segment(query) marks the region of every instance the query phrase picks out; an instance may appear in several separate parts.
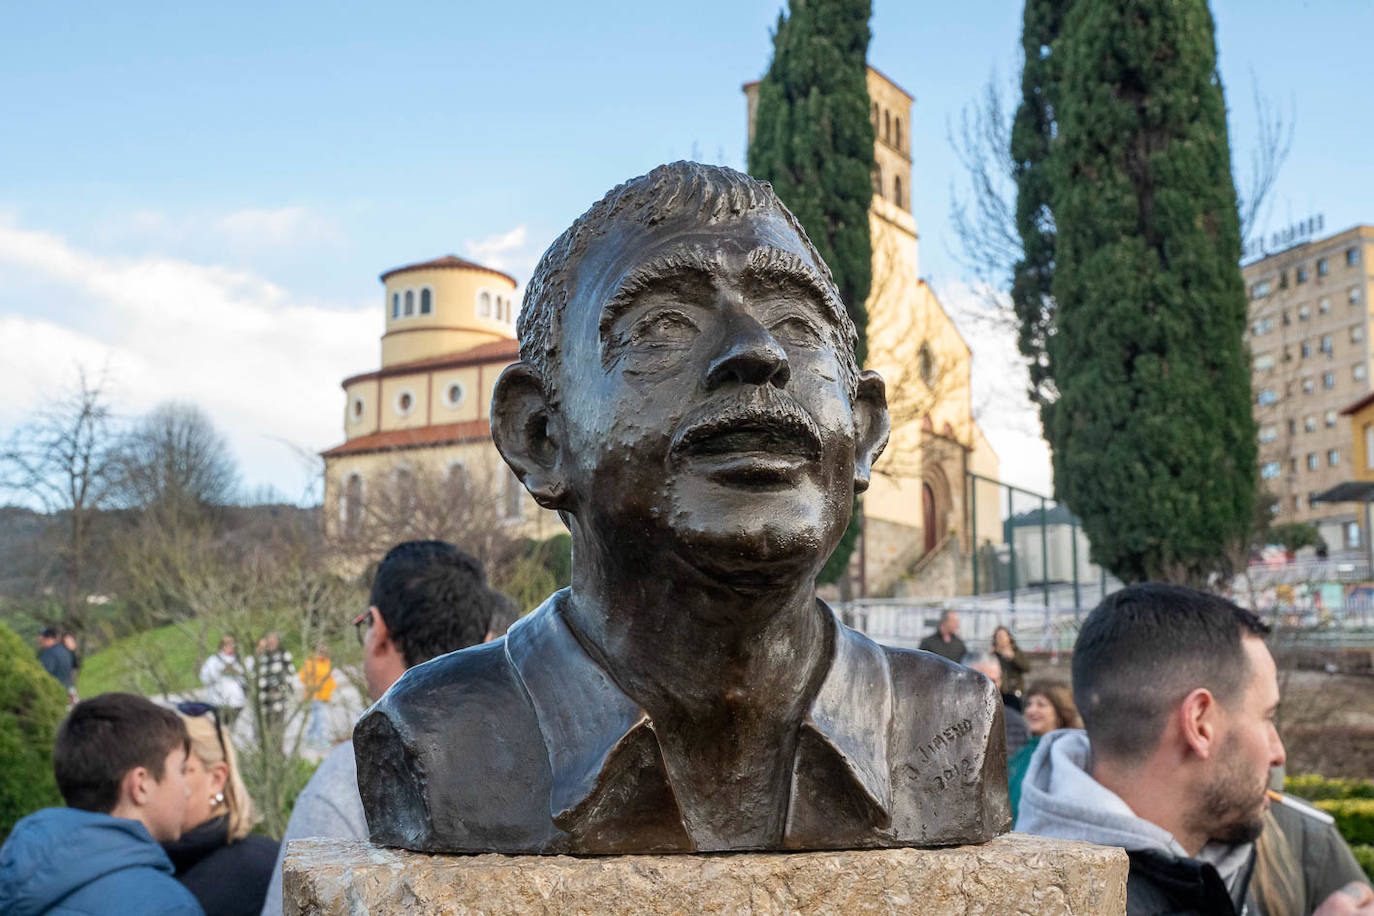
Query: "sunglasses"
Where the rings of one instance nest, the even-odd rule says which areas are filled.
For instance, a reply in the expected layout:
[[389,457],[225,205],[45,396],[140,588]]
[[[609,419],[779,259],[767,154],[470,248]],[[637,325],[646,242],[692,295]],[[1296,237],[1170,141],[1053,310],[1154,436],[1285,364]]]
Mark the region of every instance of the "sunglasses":
[[360,645],[365,645],[365,638],[366,632],[371,625],[372,619],[371,607],[370,607],[352,621]]
[[223,759],[227,765],[229,758],[217,708],[207,703],[196,701],[178,702],[176,709],[182,714],[192,718],[196,718],[208,714],[212,716],[216,736],[220,746]]

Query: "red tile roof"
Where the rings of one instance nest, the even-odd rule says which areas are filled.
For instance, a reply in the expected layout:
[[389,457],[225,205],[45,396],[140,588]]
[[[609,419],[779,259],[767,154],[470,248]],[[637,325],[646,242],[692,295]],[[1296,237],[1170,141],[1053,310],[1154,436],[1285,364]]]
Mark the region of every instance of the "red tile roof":
[[402,450],[437,445],[479,441],[491,438],[489,420],[482,419],[473,421],[436,425],[411,429],[383,431],[357,437],[321,453],[326,458],[372,452]]
[[472,270],[489,273],[505,278],[513,285],[517,285],[516,279],[505,272],[477,264],[451,254],[427,261],[419,262],[395,268],[381,274],[379,279],[384,282],[390,277],[400,273],[418,270],[445,269],[459,269]]
[[341,385],[346,388],[353,383],[420,372],[480,365],[508,364],[519,359],[518,341],[509,339],[495,341],[463,351],[384,367],[380,369],[346,378]]
[[1374,392],[1363,397],[1339,411],[1343,415],[1352,415],[1358,412],[1374,402]]

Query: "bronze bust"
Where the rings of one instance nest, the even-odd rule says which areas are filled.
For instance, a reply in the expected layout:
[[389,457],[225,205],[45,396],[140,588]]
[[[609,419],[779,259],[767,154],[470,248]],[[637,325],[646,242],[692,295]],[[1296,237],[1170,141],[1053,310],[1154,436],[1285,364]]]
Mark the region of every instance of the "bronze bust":
[[359,782],[373,842],[424,851],[589,854],[942,845],[985,841],[1009,828],[1001,700],[986,677],[929,653],[886,648],[845,627],[815,594],[814,577],[840,537],[889,433],[883,382],[852,359],[854,331],[827,269],[800,226],[767,185],[725,168],[674,162],[615,188],[552,243],[530,281],[518,327],[522,359],[503,372],[493,396],[492,433],[500,452],[540,505],[559,511],[573,535],[573,583],[511,628],[505,639],[438,658],[408,671],[365,715],[354,730]]

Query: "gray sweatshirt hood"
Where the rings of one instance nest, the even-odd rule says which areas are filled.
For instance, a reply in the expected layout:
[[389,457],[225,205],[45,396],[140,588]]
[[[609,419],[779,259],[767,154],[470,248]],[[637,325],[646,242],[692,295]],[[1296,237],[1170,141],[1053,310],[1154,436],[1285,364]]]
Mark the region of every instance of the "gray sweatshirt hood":
[[[1123,799],[1096,781],[1089,773],[1090,746],[1086,732],[1079,730],[1059,730],[1042,737],[1025,775],[1015,829],[1021,832],[1136,850],[1150,850],[1178,858],[1191,858],[1170,832],[1136,815]],[[1246,874],[1254,844],[1233,845],[1210,841],[1194,859],[1211,863],[1236,896],[1237,882]]]

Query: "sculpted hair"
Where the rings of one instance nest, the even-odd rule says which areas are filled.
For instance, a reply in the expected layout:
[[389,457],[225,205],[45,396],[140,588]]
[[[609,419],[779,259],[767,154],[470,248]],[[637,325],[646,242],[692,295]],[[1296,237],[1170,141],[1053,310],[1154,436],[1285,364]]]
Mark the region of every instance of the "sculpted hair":
[[838,327],[836,343],[851,398],[857,389],[858,367],[853,357],[857,333],[839,297],[830,271],[796,218],[781,202],[770,185],[727,167],[681,161],[663,165],[616,187],[572,223],[545,251],[527,286],[517,326],[521,357],[540,377],[550,404],[557,405],[562,313],[569,299],[571,275],[590,247],[618,221],[649,227],[683,217],[694,217],[705,223],[715,223],[757,212],[777,213],[796,232],[838,307],[834,316]]
[[142,697],[124,693],[107,693],[77,703],[59,727],[53,751],[54,769],[58,788],[69,807],[94,812],[108,813],[118,805],[121,781],[130,770],[142,766],[159,782],[163,779],[166,757],[178,746],[190,752],[190,740],[180,715]]
[[436,540],[402,542],[391,549],[380,563],[373,582],[370,603],[377,607],[386,623],[391,639],[403,653],[407,666],[411,667],[444,654],[481,643],[490,629],[497,602],[496,594],[486,587],[485,573],[480,562],[450,543]]
[[1085,620],[1075,644],[1072,662],[1073,693],[1095,752],[1127,762],[1141,761],[1153,750],[1172,710],[1193,690],[1206,687],[1222,704],[1232,702],[1248,683],[1249,667],[1241,643],[1243,635],[1264,636],[1270,629],[1252,613],[1223,598],[1186,587],[1153,583],[1130,586],[1108,596]]

